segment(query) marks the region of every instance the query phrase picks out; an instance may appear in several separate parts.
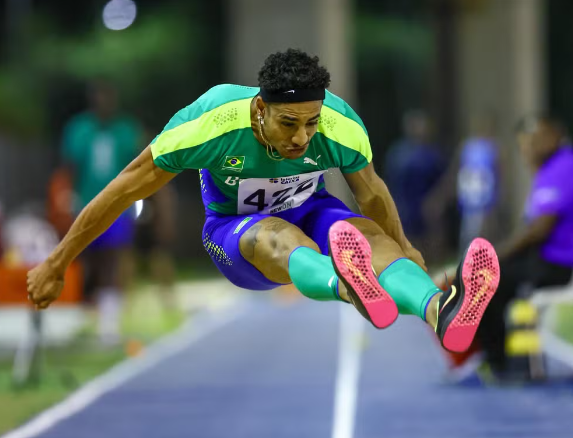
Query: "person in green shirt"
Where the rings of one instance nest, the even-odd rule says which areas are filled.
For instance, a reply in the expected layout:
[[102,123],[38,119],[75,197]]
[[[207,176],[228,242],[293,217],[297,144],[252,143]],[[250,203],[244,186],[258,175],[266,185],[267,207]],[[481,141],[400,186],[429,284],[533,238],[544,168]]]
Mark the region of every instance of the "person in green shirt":
[[[131,117],[118,111],[118,95],[112,84],[105,80],[99,78],[88,85],[88,110],[72,117],[64,127],[62,145],[62,159],[73,175],[73,187],[76,201],[73,207],[77,214],[91,202],[136,156],[142,136],[142,131],[138,123]],[[93,296],[97,303],[99,321],[98,326],[99,336],[106,342],[115,342],[119,336],[119,319],[121,308],[122,289],[124,289],[130,255],[130,250],[134,237],[134,214],[132,209],[128,209],[117,218],[110,227],[89,245],[84,258],[87,273],[92,280]]]
[[[392,196],[372,165],[372,153],[366,128],[356,113],[343,99],[327,91],[331,76],[316,58],[298,50],[290,49],[267,57],[259,73],[259,88],[227,84],[216,86],[176,114],[146,150],[135,160],[86,207],[64,239],[46,261],[28,273],[29,297],[39,309],[47,308],[59,295],[66,266],[124,210],[137,200],[149,196],[184,170],[198,168],[206,215],[203,243],[217,267],[233,284],[250,289],[266,290],[292,282],[303,295],[316,300],[349,302],[378,329],[393,324],[399,313],[417,315],[434,328],[443,346],[450,351],[464,351],[471,344],[484,311],[496,290],[499,279],[499,267],[495,250],[486,240],[476,239],[468,247],[460,263],[456,279],[448,291],[442,292],[427,275],[423,257],[405,237]],[[340,168],[358,204],[361,214],[354,213],[325,189],[323,175],[330,168]]]

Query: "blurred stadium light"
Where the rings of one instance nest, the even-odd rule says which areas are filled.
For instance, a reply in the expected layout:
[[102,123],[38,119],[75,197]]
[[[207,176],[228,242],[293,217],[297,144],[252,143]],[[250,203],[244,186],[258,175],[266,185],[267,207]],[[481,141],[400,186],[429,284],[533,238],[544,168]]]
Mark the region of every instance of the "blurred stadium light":
[[134,1],[130,0],[111,0],[104,7],[102,16],[104,25],[111,30],[123,30],[129,27],[135,20],[137,13],[137,7]]

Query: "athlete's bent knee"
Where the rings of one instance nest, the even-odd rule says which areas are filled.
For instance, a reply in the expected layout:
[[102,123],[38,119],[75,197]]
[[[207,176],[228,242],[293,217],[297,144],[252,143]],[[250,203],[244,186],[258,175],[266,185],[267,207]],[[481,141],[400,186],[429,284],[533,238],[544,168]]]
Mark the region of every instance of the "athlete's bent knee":
[[252,226],[241,238],[239,244],[241,253],[246,260],[256,265],[263,260],[267,265],[282,266],[288,264],[288,257],[293,250],[300,246],[307,246],[319,252],[318,245],[307,236],[297,227],[281,219],[272,217],[266,218]]

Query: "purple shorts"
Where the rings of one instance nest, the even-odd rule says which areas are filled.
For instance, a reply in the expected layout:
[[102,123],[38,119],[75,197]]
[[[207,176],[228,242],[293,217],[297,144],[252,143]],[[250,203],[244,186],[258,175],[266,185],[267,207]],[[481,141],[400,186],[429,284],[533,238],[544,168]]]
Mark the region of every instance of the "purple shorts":
[[130,209],[125,212],[102,234],[89,245],[89,250],[102,250],[117,249],[129,246],[133,243],[135,231],[135,224],[134,213],[132,209]]
[[203,244],[217,267],[225,277],[235,285],[242,288],[253,290],[270,290],[281,285],[268,279],[241,255],[239,248],[239,241],[242,235],[257,222],[268,217],[277,217],[297,226],[318,245],[323,255],[328,255],[328,232],[331,225],[337,221],[355,217],[363,217],[347,208],[343,202],[329,194],[326,190],[321,190],[313,195],[305,202],[301,206],[272,215],[260,214],[230,216],[208,215],[203,230]]

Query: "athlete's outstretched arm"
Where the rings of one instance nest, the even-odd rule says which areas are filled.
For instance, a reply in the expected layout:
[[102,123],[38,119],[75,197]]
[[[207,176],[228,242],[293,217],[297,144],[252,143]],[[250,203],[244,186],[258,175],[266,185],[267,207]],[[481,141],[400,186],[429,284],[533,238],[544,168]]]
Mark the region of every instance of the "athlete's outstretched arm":
[[404,233],[397,209],[392,197],[385,183],[376,173],[371,162],[366,167],[359,171],[352,173],[343,174],[357,202],[362,214],[374,220],[384,231],[389,236],[398,243],[408,258],[409,258],[425,269],[425,264],[422,256],[410,243]]
[[48,307],[51,302],[58,298],[62,290],[64,273],[71,262],[94,240],[101,234],[129,207],[136,201],[150,196],[171,180],[176,174],[161,169],[154,164],[150,148],[148,147],[136,158],[101,192],[84,208],[64,238],[44,262],[28,273],[28,291],[30,300],[40,309]]

